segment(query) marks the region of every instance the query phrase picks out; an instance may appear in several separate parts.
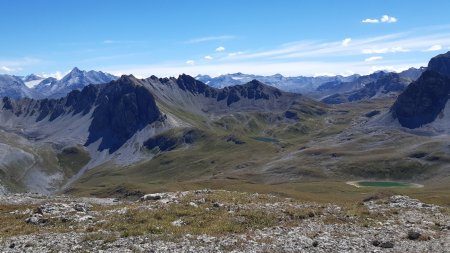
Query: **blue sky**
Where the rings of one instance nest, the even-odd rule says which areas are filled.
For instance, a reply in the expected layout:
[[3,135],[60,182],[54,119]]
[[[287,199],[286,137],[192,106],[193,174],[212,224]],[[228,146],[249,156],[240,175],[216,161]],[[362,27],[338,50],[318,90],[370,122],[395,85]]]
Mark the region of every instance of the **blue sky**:
[[397,70],[424,65],[433,56],[450,50],[450,1],[405,1],[397,0],[375,1],[318,1],[256,1],[252,0],[204,1],[197,0],[185,1],[156,0],[150,1],[132,1],[98,0],[94,1],[20,0],[2,0],[0,20],[0,73],[20,75],[31,73],[60,76],[76,66],[86,70],[94,69],[119,74],[133,74],[140,77],[146,77],[154,74],[158,76],[176,76],[181,73],[215,75],[238,72],[268,75],[278,73],[290,76],[303,75],[369,73],[380,69]]

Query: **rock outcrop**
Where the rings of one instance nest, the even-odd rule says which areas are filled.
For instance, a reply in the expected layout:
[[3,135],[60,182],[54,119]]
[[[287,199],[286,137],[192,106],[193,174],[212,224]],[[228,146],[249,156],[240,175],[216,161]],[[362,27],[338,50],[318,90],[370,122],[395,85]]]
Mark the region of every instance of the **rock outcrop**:
[[109,152],[112,153],[125,143],[134,133],[142,129],[149,124],[156,121],[161,118],[161,113],[157,107],[154,96],[132,76],[122,76],[121,78],[106,85],[100,90],[95,103],[95,109],[92,115],[92,122],[89,128],[89,136],[85,145],[89,145],[101,139],[99,150],[109,149]]
[[408,86],[408,87],[398,98],[391,109],[392,115],[394,118],[398,120],[403,127],[412,128],[417,128],[434,121],[441,113],[445,107],[448,101],[450,90],[450,52],[439,55],[431,59],[427,69],[418,80]]

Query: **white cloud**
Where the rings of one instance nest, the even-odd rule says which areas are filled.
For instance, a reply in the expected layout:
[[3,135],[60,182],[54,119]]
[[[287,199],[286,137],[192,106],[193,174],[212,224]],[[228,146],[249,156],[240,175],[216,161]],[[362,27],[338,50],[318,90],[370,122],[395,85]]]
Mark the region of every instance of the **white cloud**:
[[431,45],[450,45],[450,31],[442,29],[443,32],[435,32],[426,34],[427,31],[415,30],[412,31],[381,36],[361,38],[352,38],[351,46],[343,47],[341,40],[337,41],[321,42],[301,41],[284,44],[276,48],[262,51],[253,51],[247,50],[240,54],[232,54],[218,59],[219,61],[226,60],[230,61],[256,59],[269,60],[294,59],[296,58],[302,60],[328,58],[333,57],[356,56],[363,54],[382,54],[406,52],[419,52]]
[[222,46],[218,47],[214,50],[217,52],[221,52],[225,51],[225,48]]
[[243,52],[239,51],[237,52],[233,52],[228,54],[228,57],[234,57],[235,56],[245,54]]
[[3,67],[0,67],[0,69],[6,72],[12,72],[13,70],[12,69],[5,66],[1,66]]
[[194,65],[195,63],[195,61],[193,60],[188,60],[187,59],[186,64],[190,65]]
[[221,36],[213,36],[197,38],[194,38],[187,41],[185,41],[185,43],[190,44],[195,43],[199,43],[213,41],[218,41],[234,39],[237,37],[230,35],[223,35]]
[[64,74],[59,71],[57,71],[53,73],[44,73],[44,72],[40,75],[45,78],[52,77],[53,77],[59,80],[63,78],[64,76]]
[[211,60],[214,58],[212,56],[208,55],[203,58],[207,60]]
[[346,47],[347,46],[350,44],[351,40],[351,38],[345,38],[342,42],[342,46]]
[[386,15],[384,15],[379,19],[375,19],[369,18],[362,20],[362,23],[373,23],[371,24],[378,23],[394,23],[398,21],[398,19],[394,17]]
[[382,56],[374,56],[372,57],[367,58],[366,57],[365,62],[370,62],[380,60],[384,59],[383,58]]
[[379,20],[377,19],[372,19],[368,18],[363,20],[362,19],[362,23],[379,23]]
[[386,23],[393,23],[397,22],[397,18],[391,16],[385,15],[384,14],[381,18],[381,22]]
[[434,45],[423,51],[438,51],[442,49],[442,46],[438,44]]
[[404,68],[403,66],[387,65],[375,65],[377,66],[372,66],[371,69],[372,72],[383,71],[397,72],[401,72],[409,68]]
[[[374,66],[378,69],[406,69],[413,67],[425,66],[429,60],[430,55],[420,52],[432,45],[441,45],[446,47],[450,45],[450,33],[447,27],[431,27],[416,28],[398,33],[372,37],[362,37],[358,38],[352,37],[349,46],[343,47],[343,39],[332,41],[298,41],[288,42],[272,48],[260,49],[243,48],[239,51],[228,52],[224,54],[214,54],[214,61],[207,62],[203,60],[186,64],[182,61],[175,61],[171,63],[162,64],[129,66],[111,66],[108,70],[112,72],[130,73],[142,76],[148,76],[152,74],[166,76],[176,76],[180,73],[185,73],[193,75],[200,74],[207,74],[212,76],[220,74],[238,72],[267,75],[279,73],[292,76],[305,75],[313,75],[317,73],[329,73],[340,74],[352,72],[362,74],[374,72]],[[388,57],[384,55],[402,53],[401,57]],[[0,62],[0,66],[9,66]]]
[[387,48],[382,48],[378,49],[363,49],[362,52],[364,54],[383,54],[388,52],[390,50]]
[[408,49],[406,49],[402,47],[394,47],[393,49],[392,47],[390,51],[394,53],[399,52],[410,52],[410,50]]
[[403,52],[407,52],[411,51],[402,47],[393,47],[391,48],[381,48],[363,49],[362,52],[364,54],[380,54],[391,53]]
[[18,67],[11,68],[13,67],[1,66],[0,69],[0,73],[10,73],[17,72],[23,70],[23,68],[16,66]]

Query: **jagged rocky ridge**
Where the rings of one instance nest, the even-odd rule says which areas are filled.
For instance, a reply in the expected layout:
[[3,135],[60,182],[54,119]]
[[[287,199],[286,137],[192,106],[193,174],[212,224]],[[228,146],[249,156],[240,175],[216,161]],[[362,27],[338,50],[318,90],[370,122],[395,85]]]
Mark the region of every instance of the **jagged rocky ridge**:
[[397,94],[403,91],[410,83],[411,79],[403,77],[401,75],[394,73],[387,73],[377,78],[372,82],[366,84],[362,87],[353,91],[347,92],[340,94],[335,94],[327,97],[321,100],[323,102],[329,104],[337,104],[351,102],[378,97],[387,96],[391,94]]
[[47,121],[51,122],[65,115],[73,116],[78,114],[85,115],[92,111],[92,120],[89,126],[89,135],[84,145],[87,146],[101,139],[99,150],[109,149],[111,153],[116,150],[137,131],[149,124],[161,118],[161,114],[156,105],[155,100],[151,93],[145,88],[137,83],[133,82],[132,77],[123,76],[121,79],[102,85],[89,85],[80,91],[76,90],[69,93],[66,97],[58,99],[49,99],[35,100],[31,99],[13,100],[7,97],[3,98],[3,103],[2,110],[11,112],[18,117],[34,117],[36,122],[48,120]]
[[448,101],[450,90],[450,51],[445,54],[442,54],[435,57],[430,60],[427,70],[422,74],[418,80],[408,86],[408,87],[398,98],[391,109],[392,116],[399,121],[402,126],[409,128],[417,128],[435,121],[439,115],[442,119],[446,116],[443,112]]

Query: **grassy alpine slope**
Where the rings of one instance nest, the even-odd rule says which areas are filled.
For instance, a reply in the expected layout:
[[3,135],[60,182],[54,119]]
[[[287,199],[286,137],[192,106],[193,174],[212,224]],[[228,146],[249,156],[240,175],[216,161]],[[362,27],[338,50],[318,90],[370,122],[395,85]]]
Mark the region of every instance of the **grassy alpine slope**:
[[[448,139],[421,136],[393,128],[370,127],[370,117],[365,115],[376,110],[383,112],[387,111],[393,99],[374,100],[330,107],[314,104],[290,108],[295,118],[286,118],[285,112],[239,112],[210,118],[187,112],[171,110],[172,114],[190,124],[189,128],[178,128],[163,133],[157,138],[173,144],[169,150],[161,151],[158,145],[150,147],[147,152],[155,154],[154,159],[123,167],[108,162],[88,172],[66,191],[78,195],[116,196],[123,197],[131,192],[140,192],[144,193],[185,190],[203,188],[222,189],[255,192],[274,193],[299,199],[326,202],[343,202],[361,199],[361,195],[381,190],[374,188],[357,188],[344,183],[349,180],[370,179],[395,180],[425,184],[421,189],[404,189],[394,188],[389,191],[413,196],[423,200],[450,206],[449,189],[445,186],[450,180],[445,166],[450,159],[446,153]],[[193,129],[198,132],[201,138],[194,138],[186,142],[182,135]],[[259,137],[272,139],[267,142]]]

